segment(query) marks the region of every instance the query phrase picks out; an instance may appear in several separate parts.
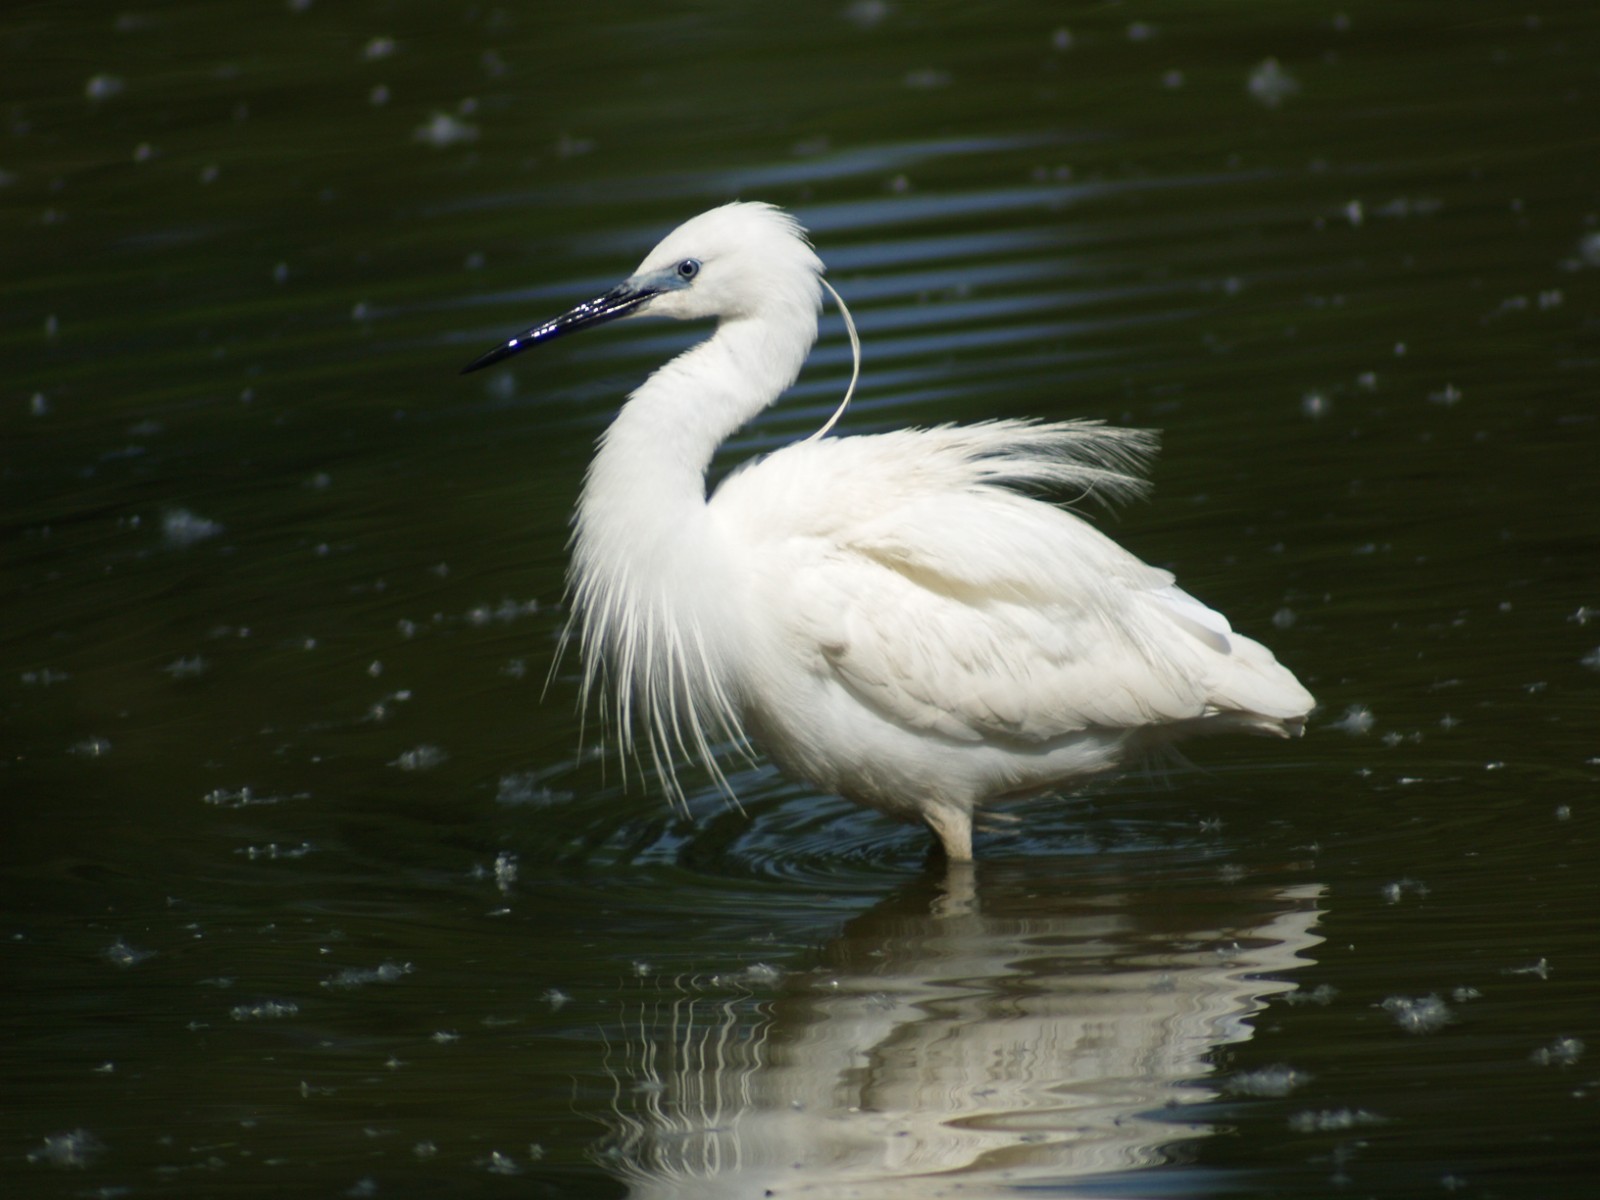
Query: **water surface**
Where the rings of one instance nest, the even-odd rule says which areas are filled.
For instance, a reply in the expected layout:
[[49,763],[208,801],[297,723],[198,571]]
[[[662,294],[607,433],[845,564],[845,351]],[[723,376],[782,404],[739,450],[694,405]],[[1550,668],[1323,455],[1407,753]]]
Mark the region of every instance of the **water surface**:
[[[5,936],[0,1187],[14,1195],[976,1195],[1589,1195],[1600,1160],[1596,827],[1600,665],[1600,20],[1587,7],[1424,4],[838,5],[799,19],[779,6],[496,8],[363,4],[22,7],[0,19],[9,86],[0,149],[0,474],[6,534],[0,612],[0,911]],[[752,765],[736,764],[737,812],[698,776],[687,820],[581,742],[570,662],[545,687],[560,626],[566,520],[592,443],[624,392],[696,333],[636,322],[461,380],[455,371],[499,338],[613,283],[682,218],[738,197],[782,203],[804,220],[861,325],[866,371],[843,432],[995,416],[1090,417],[1163,431],[1152,500],[1106,518],[1113,534],[1275,649],[1321,701],[1304,742],[1208,741],[1190,771],[1138,773],[1025,809],[1022,824],[982,835],[976,872],[950,875],[926,858],[926,838]],[[731,444],[716,470],[817,427],[848,378],[848,343],[833,317],[796,390]]]

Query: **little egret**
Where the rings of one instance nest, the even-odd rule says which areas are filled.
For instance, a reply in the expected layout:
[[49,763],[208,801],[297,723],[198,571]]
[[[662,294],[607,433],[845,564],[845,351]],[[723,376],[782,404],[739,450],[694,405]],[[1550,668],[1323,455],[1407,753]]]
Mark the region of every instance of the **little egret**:
[[1153,436],[1082,420],[1042,423],[1008,420],[799,441],[742,466],[707,497],[706,471],[718,446],[792,385],[818,334],[825,270],[796,219],[771,205],[741,201],[707,211],[672,231],[619,286],[493,348],[463,370],[473,372],[567,333],[626,317],[716,318],[714,334],[658,369],[632,394],[600,440],[577,503],[571,547],[569,632],[579,640],[585,705],[596,695],[627,756],[641,740],[670,799],[683,801],[674,763],[695,756],[726,791],[713,746],[759,744],[794,776],[899,819],[926,822],[951,860],[971,859],[973,817],[983,804],[1062,787],[1193,732],[1232,731],[1298,736],[1314,699],[1269,651],[1080,518],[1034,493],[1064,490],[1114,499],[1143,489],[1137,470],[1153,449]]

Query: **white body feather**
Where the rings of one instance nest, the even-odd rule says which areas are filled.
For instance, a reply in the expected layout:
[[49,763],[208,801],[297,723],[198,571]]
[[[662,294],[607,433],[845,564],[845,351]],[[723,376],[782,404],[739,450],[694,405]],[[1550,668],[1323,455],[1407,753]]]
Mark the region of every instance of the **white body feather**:
[[1045,424],[1005,421],[800,442],[744,466],[707,499],[704,475],[717,445],[789,387],[815,339],[821,265],[790,218],[764,205],[735,204],[701,215],[667,237],[633,277],[642,280],[689,254],[705,267],[694,286],[650,303],[652,314],[720,317],[715,335],[657,371],[632,395],[600,443],[575,515],[571,586],[587,694],[604,692],[605,709],[630,751],[638,730],[668,794],[681,799],[673,763],[698,757],[726,787],[713,754],[718,742],[753,740],[811,783],[898,817],[927,821],[953,858],[970,858],[971,816],[984,801],[1042,790],[1114,766],[1130,753],[1192,731],[1231,729],[1284,736],[1299,733],[1313,699],[1271,653],[1074,514],[1026,493],[1040,487],[1114,498],[1143,488],[1133,472],[1152,449],[1152,436],[1083,422]]

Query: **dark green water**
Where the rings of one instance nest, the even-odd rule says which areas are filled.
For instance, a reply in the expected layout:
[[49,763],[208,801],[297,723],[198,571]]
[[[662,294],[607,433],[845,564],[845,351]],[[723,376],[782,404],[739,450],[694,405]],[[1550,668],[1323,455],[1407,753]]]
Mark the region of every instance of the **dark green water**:
[[[0,1191],[9,1196],[895,1196],[1593,1196],[1600,1155],[1600,10],[1589,4],[1340,4],[486,6],[231,2],[148,6],[12,4],[0,17],[0,483],[4,528],[0,631]],[[844,432],[995,415],[1086,416],[1164,430],[1153,499],[1113,518],[1115,535],[1277,650],[1322,702],[1303,743],[1213,742],[1191,748],[1196,772],[1132,776],[1027,808],[1021,830],[982,837],[976,873],[947,876],[924,859],[925,838],[755,767],[736,774],[743,814],[699,784],[688,822],[579,747],[570,669],[540,697],[559,628],[566,519],[591,445],[622,394],[694,332],[642,324],[605,330],[464,380],[458,366],[501,337],[623,277],[662,233],[699,210],[741,196],[796,210],[859,318],[866,372]],[[730,446],[727,461],[815,429],[843,388],[849,348],[833,319],[795,393]]]

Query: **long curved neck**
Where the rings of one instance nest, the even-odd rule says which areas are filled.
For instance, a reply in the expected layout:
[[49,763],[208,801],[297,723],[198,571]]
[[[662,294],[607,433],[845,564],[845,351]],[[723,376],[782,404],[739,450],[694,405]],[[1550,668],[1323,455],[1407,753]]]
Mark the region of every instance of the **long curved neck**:
[[622,541],[635,547],[648,530],[682,543],[682,524],[705,506],[705,475],[715,451],[726,438],[772,403],[795,379],[816,335],[816,313],[743,316],[721,322],[713,336],[658,369],[632,394],[602,438],[579,500],[575,537],[580,544],[587,536],[609,537],[629,533]]
[[717,446],[792,384],[817,333],[816,304],[723,320],[712,337],[663,366],[633,393],[603,437],[586,477],[575,515],[570,576],[572,611],[567,632],[577,632],[584,669],[584,695],[605,694],[604,711],[626,750],[634,748],[634,726],[640,724],[658,775],[669,794],[681,798],[671,763],[684,750],[695,752],[721,780],[710,748],[714,741],[743,738],[736,697],[724,688],[736,639],[735,576],[724,544],[709,519],[704,478]]

